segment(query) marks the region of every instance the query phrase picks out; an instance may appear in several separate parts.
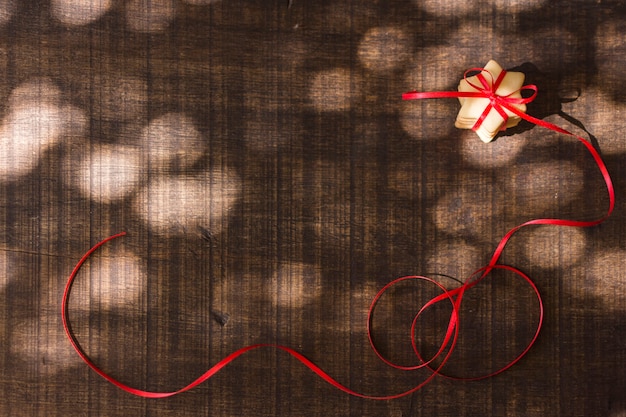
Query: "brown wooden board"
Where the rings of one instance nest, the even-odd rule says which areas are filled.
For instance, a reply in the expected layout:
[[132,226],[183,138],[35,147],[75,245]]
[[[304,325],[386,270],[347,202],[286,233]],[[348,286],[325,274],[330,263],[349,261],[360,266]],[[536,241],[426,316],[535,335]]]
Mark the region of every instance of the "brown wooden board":
[[[626,413],[626,218],[624,214],[626,103],[626,2],[619,0],[478,0],[332,0],[171,0],[27,1],[0,1],[0,276],[0,415],[7,416],[525,416],[623,417]],[[529,354],[507,372],[487,380],[467,382],[437,378],[416,393],[390,402],[359,399],[337,391],[284,352],[268,348],[247,353],[196,389],[172,398],[153,401],[132,396],[107,383],[82,363],[62,332],[61,300],[66,279],[84,252],[101,239],[124,230],[128,235],[104,246],[83,266],[73,287],[69,308],[72,330],[89,356],[108,374],[139,389],[170,391],[183,387],[233,351],[254,343],[278,343],[294,348],[351,389],[373,395],[392,395],[418,385],[429,373],[396,371],[381,363],[367,344],[366,312],[377,291],[397,276],[426,274],[449,286],[486,264],[501,237],[511,228],[531,218],[550,217],[589,220],[601,217],[608,203],[605,186],[591,157],[577,140],[524,122],[485,145],[472,131],[454,129],[458,99],[402,101],[401,94],[410,90],[455,90],[465,69],[484,66],[491,58],[507,69],[525,72],[527,82],[539,86],[539,98],[527,106],[529,113],[585,136],[584,127],[604,158],[615,183],[617,207],[610,220],[595,228],[527,227],[514,236],[500,260],[531,275],[545,301],[544,329]],[[532,335],[538,317],[535,296],[521,280],[500,271],[468,293],[463,305],[459,346],[445,369],[451,375],[470,376],[497,368],[521,350]],[[437,294],[434,287],[412,282],[395,287],[374,311],[373,335],[383,353],[405,365],[418,363],[410,346],[410,323],[423,301]],[[426,316],[417,334],[424,341],[440,338],[447,311],[444,305]]]

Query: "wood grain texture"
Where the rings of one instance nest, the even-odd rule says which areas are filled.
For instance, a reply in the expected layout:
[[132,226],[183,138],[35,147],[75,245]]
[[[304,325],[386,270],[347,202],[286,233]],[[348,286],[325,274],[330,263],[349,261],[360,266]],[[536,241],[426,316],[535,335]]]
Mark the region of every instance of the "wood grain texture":
[[[102,1],[85,10],[61,0],[0,4],[0,272],[0,415],[13,416],[469,416],[624,416],[626,412],[626,249],[623,193],[626,168],[624,78],[626,48],[623,33],[626,4],[622,1],[458,0],[210,1]],[[427,273],[449,286],[487,263],[500,238],[512,227],[531,218],[552,216],[589,220],[601,215],[607,203],[606,191],[592,159],[577,141],[523,123],[485,145],[471,132],[455,130],[456,100],[400,101],[404,91],[455,89],[465,69],[484,65],[492,57],[504,67],[521,71],[541,90],[528,113],[581,133],[584,126],[601,152],[616,184],[617,206],[613,218],[588,231],[544,227],[524,229],[508,245],[501,261],[519,268],[534,278],[546,304],[545,326],[536,345],[520,363],[496,378],[471,383],[439,378],[406,399],[380,402],[350,397],[332,388],[283,352],[263,348],[245,355],[192,392],[158,401],[132,397],[105,382],[83,365],[64,337],[59,308],[66,278],[81,255],[96,241],[125,229],[128,235],[105,246],[81,271],[70,300],[71,327],[90,356],[108,373],[137,388],[164,391],[181,388],[231,352],[252,343],[282,343],[301,352],[342,383],[363,393],[382,395],[404,391],[423,380],[425,373],[403,373],[384,367],[367,345],[366,310],[377,291],[394,277]],[[513,276],[499,273],[466,296],[461,344],[446,370],[453,375],[471,375],[501,365],[527,343],[537,319],[535,295]],[[405,364],[413,363],[409,325],[421,302],[436,292],[433,287],[404,284],[385,297],[374,318],[374,336],[385,354]],[[438,340],[447,309],[443,306],[426,317],[419,336],[425,341]]]

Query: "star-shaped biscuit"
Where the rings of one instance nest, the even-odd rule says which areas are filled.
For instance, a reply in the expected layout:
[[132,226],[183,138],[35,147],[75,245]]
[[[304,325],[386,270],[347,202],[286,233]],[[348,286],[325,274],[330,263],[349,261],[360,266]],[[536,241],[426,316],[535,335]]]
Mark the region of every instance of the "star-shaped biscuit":
[[[492,100],[488,96],[483,97],[460,97],[461,108],[458,114],[455,124],[456,128],[474,129],[482,141],[486,143],[492,141],[499,131],[515,126],[521,121],[520,117],[506,108],[500,107],[509,117],[505,119],[492,104]],[[498,96],[522,99],[521,90],[525,76],[520,72],[506,72],[494,93]],[[502,67],[491,59],[481,72],[484,80],[492,87],[503,71]],[[477,75],[461,79],[458,89],[459,92],[479,92],[484,87]],[[489,105],[491,108],[487,115],[477,127],[476,122]],[[527,105],[514,103],[510,105],[525,113]]]

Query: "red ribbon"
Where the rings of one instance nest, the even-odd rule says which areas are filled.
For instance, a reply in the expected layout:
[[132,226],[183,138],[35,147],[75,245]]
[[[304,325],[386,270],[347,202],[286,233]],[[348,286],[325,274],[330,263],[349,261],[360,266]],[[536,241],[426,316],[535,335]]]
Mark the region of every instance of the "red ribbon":
[[[396,279],[384,286],[375,296],[369,308],[367,319],[367,332],[372,349],[380,359],[390,366],[403,370],[428,369],[430,373],[425,380],[409,390],[397,394],[377,396],[360,393],[340,383],[304,356],[291,348],[276,344],[256,344],[239,349],[222,359],[194,381],[179,390],[170,392],[152,392],[131,387],[115,379],[102,370],[88,357],[71,331],[68,316],[68,308],[71,287],[81,267],[95,251],[108,242],[127,233],[123,232],[109,237],[99,242],[83,255],[71,272],[64,290],[62,302],[62,320],[65,332],[72,346],[87,365],[103,378],[119,388],[133,395],[148,398],[165,398],[190,390],[209,379],[227,365],[249,351],[261,348],[271,348],[281,350],[292,356],[329,384],[341,391],[357,397],[379,400],[388,400],[402,397],[418,391],[437,376],[463,380],[475,380],[487,378],[503,372],[519,362],[530,349],[537,339],[543,322],[544,308],[540,294],[532,279],[515,267],[499,264],[498,261],[506,245],[513,235],[521,228],[533,225],[548,225],[578,227],[590,227],[600,224],[610,216],[615,206],[615,193],[609,173],[601,157],[591,143],[579,136],[548,122],[532,117],[517,109],[513,104],[527,103],[533,100],[537,93],[537,86],[525,86],[521,88],[534,91],[531,97],[521,99],[496,95],[497,88],[505,71],[491,85],[480,73],[478,78],[483,87],[471,84],[477,92],[429,92],[425,93],[411,92],[403,95],[403,99],[408,100],[414,99],[464,97],[485,97],[490,99],[488,109],[494,108],[502,115],[505,108],[523,119],[542,127],[576,138],[583,143],[592,156],[604,179],[609,197],[609,206],[607,212],[597,220],[585,221],[554,219],[547,218],[530,220],[515,227],[505,234],[498,244],[489,263],[472,274],[460,287],[449,290],[433,279],[423,276],[407,276]],[[459,311],[465,292],[475,286],[496,268],[514,273],[528,284],[537,297],[539,305],[539,315],[538,324],[531,340],[519,355],[499,369],[478,376],[468,377],[449,377],[440,372],[451,356],[457,343],[460,318]],[[419,310],[413,320],[411,328],[411,338],[413,349],[420,362],[414,366],[405,366],[397,364],[384,357],[375,346],[372,336],[371,324],[375,307],[387,290],[397,284],[409,280],[421,280],[436,286],[441,290],[441,294],[426,302]],[[450,302],[452,309],[444,338],[435,355],[430,360],[425,360],[420,353],[417,345],[416,332],[419,318],[427,309],[443,301]],[[467,73],[477,69],[470,69],[463,75],[467,79]],[[437,366],[432,365],[436,359],[440,359]],[[479,127],[482,122],[483,118],[477,122]]]
[[[67,281],[62,299],[62,321],[65,332],[72,346],[79,356],[90,368],[107,381],[124,391],[133,395],[146,398],[167,398],[191,390],[209,379],[227,365],[242,355],[252,350],[263,348],[274,348],[288,353],[325,381],[339,390],[354,396],[364,398],[376,400],[387,400],[399,398],[410,394],[420,389],[438,375],[440,370],[445,364],[451,353],[452,348],[442,363],[423,381],[418,385],[407,391],[397,394],[382,396],[367,395],[355,391],[340,383],[300,353],[289,347],[277,344],[255,344],[238,349],[218,362],[198,378],[179,390],[168,392],[157,392],[138,389],[127,385],[109,375],[97,366],[83,350],[70,328],[68,314],[69,298],[72,285],[80,269],[90,256],[102,246],[112,240],[126,235],[126,232],[122,232],[106,238],[96,244],[83,255],[73,269]],[[378,300],[390,286],[401,281],[411,279],[421,279],[432,283],[442,289],[442,295],[435,302],[448,299],[452,305],[453,309],[451,322],[458,323],[458,308],[453,297],[456,293],[447,291],[442,285],[429,278],[416,276],[399,278],[386,286],[378,293],[371,305],[368,317],[368,326],[369,330],[373,310]],[[417,367],[427,367],[437,357]],[[402,370],[402,367],[385,360],[388,364]],[[422,309],[415,320],[429,306],[425,305]],[[371,343],[376,353],[382,358],[372,341]],[[455,344],[458,326],[455,331],[454,342]],[[443,343],[440,352],[444,349],[447,343]],[[371,332],[367,330],[371,340]]]
[[[504,109],[507,109],[519,115],[514,109],[520,111],[512,104],[527,104],[533,101],[536,97],[538,90],[535,85],[527,85],[518,90],[506,95],[498,95],[497,91],[506,74],[504,69],[495,80],[491,72],[481,68],[471,68],[464,72],[464,80],[477,91],[473,92],[448,91],[432,92],[418,92],[414,91],[402,94],[403,100],[423,99],[434,98],[485,98],[489,100],[489,104],[485,108],[483,112],[479,117],[472,128],[475,132],[480,127],[485,119],[493,108],[500,114],[503,119],[503,126],[502,130],[506,130],[506,122],[509,116]],[[468,73],[479,71],[476,77],[482,85],[477,85],[468,80]],[[511,97],[513,94],[526,90],[532,91],[531,96],[525,98]],[[487,74],[493,82],[488,82],[483,73]]]
[[[543,321],[543,303],[539,292],[533,281],[521,271],[511,266],[498,264],[499,259],[505,247],[514,234],[523,227],[535,225],[546,225],[576,227],[593,227],[605,221],[613,212],[615,205],[615,192],[610,175],[602,158],[598,152],[589,141],[556,125],[529,115],[519,110],[512,104],[526,104],[536,99],[538,88],[534,85],[527,85],[516,91],[504,96],[497,95],[496,91],[506,72],[503,70],[497,80],[491,86],[482,75],[483,70],[493,78],[490,72],[480,68],[473,68],[465,72],[464,78],[477,92],[448,91],[432,92],[409,92],[402,95],[403,100],[439,98],[480,97],[490,99],[489,104],[472,129],[477,130],[491,109],[495,108],[506,121],[508,117],[503,109],[507,109],[524,120],[550,130],[576,138],[585,146],[593,158],[604,180],[609,199],[609,205],[605,214],[596,220],[584,221],[550,218],[534,219],[523,223],[509,230],[499,242],[488,265],[474,272],[461,287],[447,292],[445,297],[439,296],[429,301],[426,305],[433,305],[450,297],[454,298],[458,310],[464,293],[483,279],[494,269],[503,269],[508,270],[518,275],[530,285],[539,302],[539,321],[534,335],[530,342],[520,355],[501,368],[497,370],[482,376],[467,378],[447,378],[466,380],[477,380],[494,376],[508,369],[518,362],[530,349],[538,337]],[[477,77],[481,82],[481,87],[470,82],[467,78],[468,72],[480,71]],[[513,98],[512,95],[523,90],[530,90],[534,93],[526,98]],[[451,319],[445,338],[446,343],[451,340],[451,330],[458,324]],[[475,275],[480,275],[475,281],[471,280]],[[504,122],[502,131],[507,126]],[[457,342],[452,338],[452,345]],[[434,369],[441,376],[446,377]]]

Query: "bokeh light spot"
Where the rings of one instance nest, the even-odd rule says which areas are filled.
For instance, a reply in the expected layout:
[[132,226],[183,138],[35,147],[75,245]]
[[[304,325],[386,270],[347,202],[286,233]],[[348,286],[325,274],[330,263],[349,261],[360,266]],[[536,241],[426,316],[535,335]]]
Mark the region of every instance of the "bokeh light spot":
[[179,167],[189,167],[196,163],[204,154],[205,144],[201,135],[190,118],[180,113],[168,113],[151,121],[144,129],[140,138],[140,146],[149,155],[151,167],[166,168],[171,165]]
[[183,0],[183,2],[192,5],[205,5],[212,4],[222,1],[220,0]]
[[[313,78],[309,94],[310,99],[316,109],[320,111],[337,111],[346,110],[350,108],[357,92],[353,90],[353,81],[349,70],[340,68],[335,69],[327,70],[318,72]],[[360,83],[354,81],[354,85],[359,85]]]
[[24,320],[11,326],[9,344],[10,353],[18,358],[31,364],[38,364],[37,371],[42,374],[53,374],[80,363],[81,361],[78,355],[68,346],[66,337],[61,325],[54,317],[48,317],[44,319],[36,319]]
[[513,162],[518,156],[524,148],[527,142],[525,136],[520,135],[500,137],[493,141],[487,144],[481,141],[474,131],[470,130],[465,130],[460,133],[460,152],[465,160],[475,166],[480,167],[488,168],[505,166]]
[[572,296],[578,299],[587,299],[591,296],[598,301],[588,303],[589,308],[617,310],[621,313],[626,312],[626,294],[623,290],[626,286],[626,251],[619,248],[609,249],[603,248],[591,253],[585,253],[587,262],[582,265],[576,278],[564,280],[564,289]]
[[176,4],[175,0],[130,0],[126,5],[125,9],[127,26],[133,31],[151,33],[156,33],[164,31],[169,26],[176,15]]
[[52,105],[59,105],[62,100],[62,92],[59,87],[48,78],[43,77],[41,78],[34,78],[22,83],[13,89],[7,101],[9,107],[13,109],[17,109],[23,106],[30,106],[44,103]]
[[5,181],[14,180],[34,169],[43,153],[50,147],[56,144],[65,136],[81,135],[87,127],[87,118],[84,111],[74,106],[63,104],[62,94],[59,88],[47,78],[34,78],[17,86],[8,97],[8,112],[3,119],[0,126],[0,179]]
[[571,267],[580,261],[585,254],[586,243],[585,234],[581,229],[575,228],[564,228],[542,227],[529,230],[524,243],[524,255],[532,264],[545,268],[567,268]]
[[546,0],[490,0],[489,3],[491,3],[501,12],[506,12],[511,13],[534,9],[540,7],[548,1]]
[[112,0],[52,0],[51,5],[51,12],[52,16],[62,23],[71,26],[75,26],[88,24],[100,18],[112,8]]
[[[425,272],[437,281],[441,283],[447,288],[453,288],[459,285],[457,280],[464,281],[479,268],[483,266],[483,259],[484,254],[478,248],[468,244],[462,240],[456,240],[452,241],[441,241],[433,242],[433,246],[428,248],[429,255],[427,259]],[[439,274],[446,275],[450,277],[440,276],[434,274]]]
[[[567,161],[556,162],[520,164],[510,167],[506,176],[502,178],[506,188],[510,190],[521,204],[532,205],[533,209],[539,210],[552,209],[560,205],[565,205],[577,198],[582,191],[584,183],[584,175],[582,169],[574,163]],[[525,184],[521,188],[519,184]]]
[[488,188],[467,186],[449,192],[438,200],[433,209],[433,219],[436,226],[441,230],[449,233],[460,234],[467,236],[475,236],[480,234],[491,227],[494,218],[496,218],[502,213],[503,207],[492,204],[492,191]]
[[153,231],[168,234],[179,234],[202,227],[209,230],[214,234],[220,232],[231,208],[238,198],[241,191],[241,186],[238,176],[231,172],[220,170],[216,170],[198,176],[174,177],[164,177],[156,178],[140,191],[135,202],[135,209],[138,214]]
[[81,273],[84,277],[88,276],[89,280],[82,279],[75,284],[72,290],[72,309],[83,311],[126,309],[130,307],[136,308],[141,302],[147,282],[147,271],[145,263],[138,256],[121,250],[113,256],[94,257],[85,267],[85,271]]
[[12,17],[15,10],[16,4],[16,0],[0,0],[0,25],[6,24]]
[[143,170],[142,163],[139,151],[133,148],[121,146],[104,145],[94,147],[92,151],[76,161],[77,171],[72,177],[75,184],[83,194],[98,202],[113,202],[126,196],[136,190]]
[[0,167],[0,179],[7,180],[15,179],[29,172],[38,164],[40,157],[45,150],[59,141],[65,120],[64,115],[59,107],[46,104],[34,104],[29,106],[21,106],[7,115],[0,126]]
[[410,34],[408,32],[396,27],[376,27],[368,31],[363,37],[358,48],[358,56],[363,66],[375,72],[387,72],[398,68],[404,62],[410,58],[413,46]]
[[455,118],[458,111],[458,103],[451,100],[412,100],[403,102],[400,114],[400,123],[404,131],[413,138],[420,141],[425,140],[435,140],[449,133],[451,129],[455,129],[454,124]]
[[321,290],[321,280],[320,271],[316,269],[313,265],[296,262],[292,262],[281,265],[272,278],[269,288],[270,293],[269,297],[275,300],[276,304],[281,307],[298,308],[303,306],[313,301],[318,297]]
[[2,249],[4,250],[0,250],[0,292],[3,291],[8,284],[10,280],[11,268],[7,254],[7,249]]
[[429,13],[439,16],[457,16],[462,15],[476,9],[478,6],[472,2],[466,2],[454,0],[413,0],[416,5]]
[[461,16],[484,9],[490,10],[493,6],[501,12],[515,13],[536,8],[543,4],[548,0],[481,0],[477,2],[464,2],[453,0],[413,0],[416,5],[429,13],[444,17],[453,16]]

